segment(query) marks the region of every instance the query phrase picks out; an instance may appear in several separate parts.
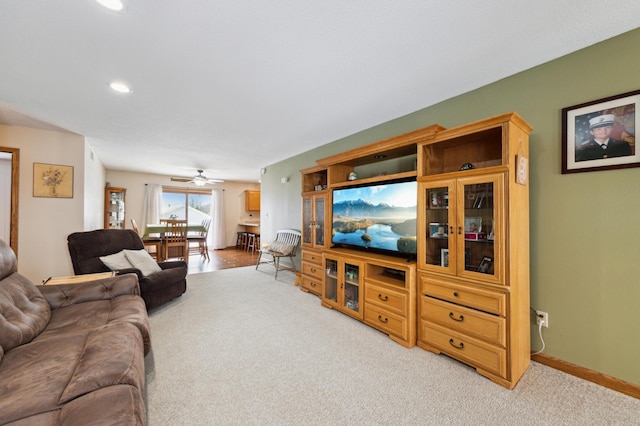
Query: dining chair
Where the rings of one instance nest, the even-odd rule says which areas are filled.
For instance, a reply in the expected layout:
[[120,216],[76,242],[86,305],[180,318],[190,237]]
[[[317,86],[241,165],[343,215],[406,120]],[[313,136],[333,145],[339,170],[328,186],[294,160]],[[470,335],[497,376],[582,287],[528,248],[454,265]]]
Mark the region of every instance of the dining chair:
[[208,261],[210,259],[208,251],[208,246],[207,242],[210,224],[211,224],[211,219],[204,219],[202,222],[202,229],[193,235],[188,235],[189,250],[189,254],[199,254]]
[[139,229],[135,220],[136,219],[131,219],[132,229],[133,227],[134,232],[140,236],[142,240],[144,245],[144,249],[151,255],[151,257],[157,261],[162,261],[163,257],[163,246],[161,237],[150,237],[144,238]]
[[164,260],[175,259],[183,260],[188,263],[189,259],[187,233],[187,220],[166,220],[166,226],[163,238],[164,248]]

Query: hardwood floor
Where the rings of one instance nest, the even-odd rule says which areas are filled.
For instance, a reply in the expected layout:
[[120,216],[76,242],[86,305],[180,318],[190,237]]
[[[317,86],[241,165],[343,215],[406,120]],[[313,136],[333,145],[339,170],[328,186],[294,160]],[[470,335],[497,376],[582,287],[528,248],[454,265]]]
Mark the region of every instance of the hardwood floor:
[[207,261],[199,255],[194,255],[190,256],[189,261],[188,273],[191,274],[206,272],[239,267],[255,265],[258,258],[258,252],[253,253],[231,247],[221,250],[209,250],[210,259]]

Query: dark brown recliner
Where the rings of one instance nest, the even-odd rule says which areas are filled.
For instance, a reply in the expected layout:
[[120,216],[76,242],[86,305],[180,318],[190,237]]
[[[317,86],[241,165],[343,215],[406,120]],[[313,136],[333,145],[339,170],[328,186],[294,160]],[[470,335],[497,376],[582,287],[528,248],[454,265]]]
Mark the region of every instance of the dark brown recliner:
[[[71,233],[67,238],[69,250],[75,274],[78,275],[111,271],[100,259],[101,256],[106,256],[117,253],[125,249],[134,250],[144,250],[144,245],[139,235],[132,230],[108,229],[101,229],[92,231]],[[148,311],[182,295],[186,290],[187,264],[183,261],[157,262],[162,270],[144,277],[139,269],[128,269],[117,271],[118,274],[136,272],[139,282],[141,295],[146,305]]]

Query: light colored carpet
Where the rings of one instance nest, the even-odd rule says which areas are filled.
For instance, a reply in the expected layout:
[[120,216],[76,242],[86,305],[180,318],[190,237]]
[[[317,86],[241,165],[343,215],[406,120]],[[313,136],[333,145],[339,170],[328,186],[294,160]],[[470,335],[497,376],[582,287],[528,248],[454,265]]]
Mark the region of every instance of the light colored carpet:
[[333,310],[321,307],[319,298],[293,287],[293,273],[282,272],[275,281],[272,268],[265,264],[258,272],[253,266],[188,276],[188,291],[180,298],[150,313],[153,349],[146,359],[148,425],[365,425],[438,424],[617,425],[640,424],[640,401],[534,362],[514,390],[509,391],[480,376],[472,369],[445,356],[432,354],[419,348],[406,349],[376,330]]

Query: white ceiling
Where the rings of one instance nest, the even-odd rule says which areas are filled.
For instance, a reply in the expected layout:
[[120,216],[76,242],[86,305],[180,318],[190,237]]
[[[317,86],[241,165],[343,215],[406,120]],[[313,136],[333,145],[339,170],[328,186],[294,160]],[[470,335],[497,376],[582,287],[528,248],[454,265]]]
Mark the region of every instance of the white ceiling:
[[[84,136],[107,168],[190,177],[201,167],[207,177],[256,182],[261,167],[482,86],[640,26],[640,1],[632,0],[605,2],[598,0],[225,0],[125,0],[125,12],[109,12],[92,0],[3,0],[0,4],[0,123],[61,128]],[[106,85],[114,79],[130,84],[134,93],[127,95],[115,94]],[[606,67],[606,59],[593,65]]]

